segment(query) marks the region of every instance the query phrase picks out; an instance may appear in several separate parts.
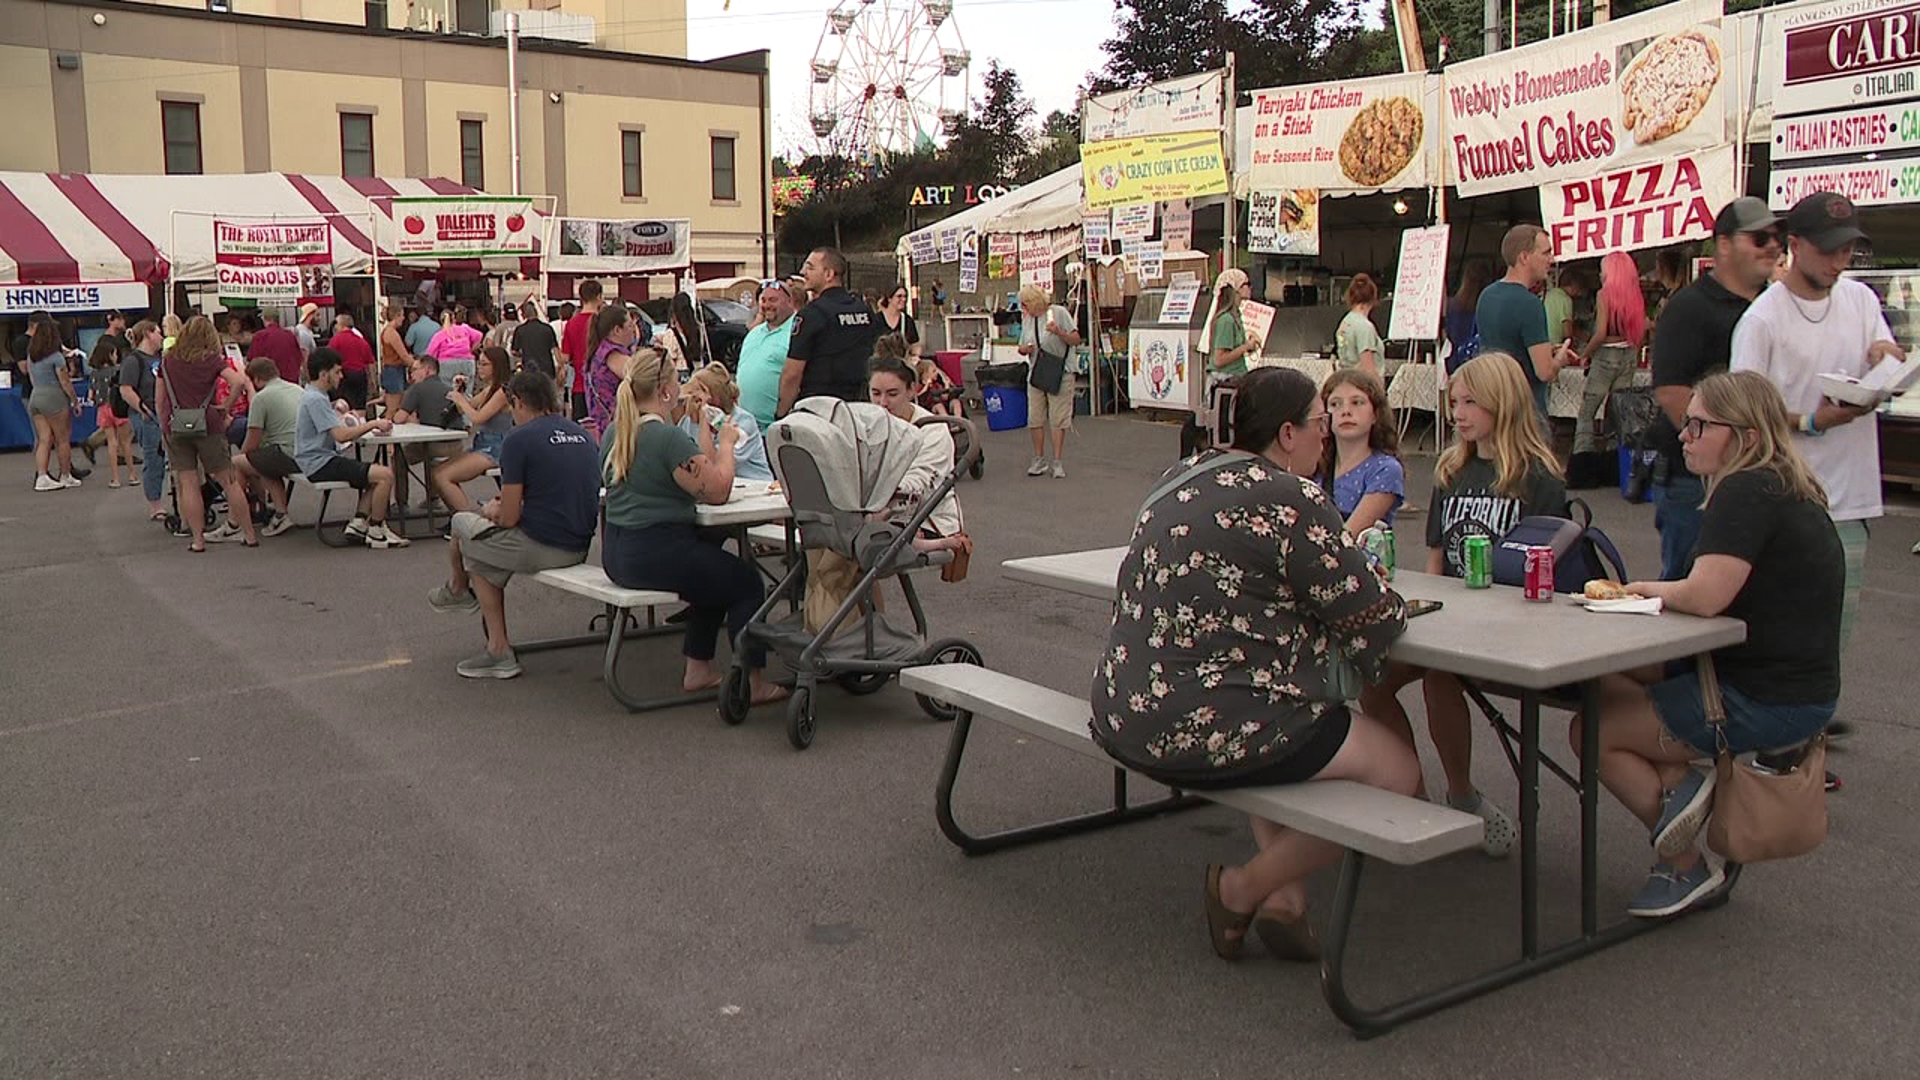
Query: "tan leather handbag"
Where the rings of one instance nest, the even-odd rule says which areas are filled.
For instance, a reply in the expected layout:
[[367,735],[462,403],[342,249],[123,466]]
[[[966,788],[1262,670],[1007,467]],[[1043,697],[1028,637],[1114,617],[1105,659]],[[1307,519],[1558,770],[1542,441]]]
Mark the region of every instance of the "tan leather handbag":
[[1825,790],[1826,735],[1820,734],[1811,739],[1794,767],[1786,773],[1768,773],[1740,763],[1729,752],[1724,733],[1726,714],[1717,674],[1710,654],[1699,657],[1698,667],[1707,719],[1715,729],[1718,747],[1713,808],[1707,831],[1708,847],[1732,862],[1744,864],[1805,855],[1819,846],[1826,836],[1828,824]]

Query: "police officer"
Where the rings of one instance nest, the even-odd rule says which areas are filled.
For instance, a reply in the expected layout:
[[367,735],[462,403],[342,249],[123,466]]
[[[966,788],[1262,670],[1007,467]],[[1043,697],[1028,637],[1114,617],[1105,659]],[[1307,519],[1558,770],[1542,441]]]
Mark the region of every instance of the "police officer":
[[797,314],[785,365],[780,376],[778,415],[785,415],[799,398],[827,395],[849,401],[865,401],[869,365],[874,344],[883,325],[874,315],[866,301],[847,289],[848,262],[836,248],[825,247],[812,250],[802,268],[802,278],[815,299]]

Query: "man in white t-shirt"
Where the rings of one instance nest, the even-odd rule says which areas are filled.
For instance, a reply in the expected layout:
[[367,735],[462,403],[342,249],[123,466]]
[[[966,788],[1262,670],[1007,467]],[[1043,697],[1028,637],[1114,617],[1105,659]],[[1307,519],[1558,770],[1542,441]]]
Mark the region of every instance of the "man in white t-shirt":
[[1784,218],[1792,264],[1784,277],[1767,288],[1747,310],[1734,331],[1731,346],[1731,369],[1762,372],[1779,388],[1797,432],[1796,445],[1821,482],[1845,550],[1847,571],[1840,644],[1844,652],[1856,615],[1864,571],[1869,521],[1883,516],[1878,431],[1873,408],[1849,406],[1823,397],[1816,376],[1826,372],[1860,377],[1885,358],[1905,359],[1892,335],[1876,294],[1862,282],[1842,277],[1864,237],[1851,202],[1835,192],[1818,192],[1799,201]]

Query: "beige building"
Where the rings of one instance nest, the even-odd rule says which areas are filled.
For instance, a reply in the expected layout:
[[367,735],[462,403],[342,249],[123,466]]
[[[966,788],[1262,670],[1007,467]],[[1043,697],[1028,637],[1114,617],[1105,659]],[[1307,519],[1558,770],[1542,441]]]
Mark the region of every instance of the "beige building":
[[[0,170],[85,173],[272,172],[366,176],[444,177],[497,193],[512,192],[506,43],[493,33],[503,13],[488,0],[117,0],[0,0],[0,85],[15,117],[0,145]],[[685,0],[535,0],[522,17],[539,36],[524,36],[520,57],[520,190],[556,197],[558,213],[575,216],[689,218],[700,277],[763,273],[772,267],[767,56],[759,52],[703,62],[685,60]]]

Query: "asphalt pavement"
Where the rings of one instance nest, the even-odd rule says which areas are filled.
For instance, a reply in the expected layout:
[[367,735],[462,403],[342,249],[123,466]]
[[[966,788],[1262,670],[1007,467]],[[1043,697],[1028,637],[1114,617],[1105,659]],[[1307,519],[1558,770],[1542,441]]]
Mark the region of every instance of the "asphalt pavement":
[[[1255,946],[1235,965],[1211,956],[1200,905],[1203,864],[1245,857],[1246,822],[1217,807],[981,858],[965,858],[936,831],[932,792],[948,734],[895,685],[865,699],[823,689],[815,746],[791,750],[777,709],[726,728],[709,705],[630,717],[600,686],[598,649],[529,655],[517,681],[461,681],[453,665],[480,647],[477,619],[430,612],[424,593],[444,575],[447,548],[436,539],[389,551],[323,549],[310,530],[197,555],[147,521],[137,488],[31,493],[29,457],[0,460],[0,1077],[764,1078],[1187,1077],[1910,1077],[1920,1073],[1913,880],[1920,875],[1920,740],[1909,677],[1920,604],[1920,519],[1893,515],[1877,525],[1841,711],[1859,730],[1836,754],[1831,837],[1810,858],[1749,869],[1730,905],[1364,1043],[1353,1039],[1322,1004],[1316,970],[1272,962]],[[1104,605],[1003,580],[1001,559],[1125,543],[1137,501],[1175,454],[1177,430],[1134,419],[1081,419],[1063,480],[1025,478],[1025,433],[986,434],[987,476],[960,489],[977,550],[965,584],[923,583],[936,633],[974,640],[992,667],[1083,695],[1109,619]],[[1371,870],[1356,929],[1355,992],[1375,1002],[1517,955],[1517,865],[1470,853],[1421,868]],[[1082,757],[982,726],[960,784],[961,814],[980,826],[1098,807],[1110,774]],[[1577,804],[1556,787],[1543,795],[1544,929],[1549,938],[1577,928]],[[1643,831],[1611,801],[1602,803],[1604,904],[1621,910],[1650,862]],[[509,590],[511,632],[521,639],[584,631],[591,604],[519,582]],[[1642,575],[1658,564],[1651,510],[1596,491],[1598,518]],[[1489,730],[1480,729],[1476,771],[1488,795],[1513,809],[1514,785]],[[662,688],[678,676],[672,639],[642,643],[629,660]],[[1401,527],[1401,559],[1417,566],[1423,517]],[[1424,503],[1431,457],[1409,459],[1415,502]]]

